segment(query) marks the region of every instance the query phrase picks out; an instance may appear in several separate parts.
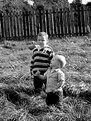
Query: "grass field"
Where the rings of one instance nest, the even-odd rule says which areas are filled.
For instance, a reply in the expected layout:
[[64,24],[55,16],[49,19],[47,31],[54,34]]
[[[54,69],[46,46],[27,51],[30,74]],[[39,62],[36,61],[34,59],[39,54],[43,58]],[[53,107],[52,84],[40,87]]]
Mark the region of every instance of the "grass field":
[[[0,121],[91,121],[91,104],[83,100],[76,98],[68,97],[63,103],[63,109],[61,110],[58,109],[53,106],[49,108],[45,105],[45,100],[43,99],[39,96],[35,97],[36,96],[30,96],[23,92],[18,92],[21,97],[21,101],[14,104],[8,100],[6,95],[4,94],[3,89],[5,88],[9,89],[12,85],[13,88],[19,87],[20,88],[31,88],[33,87],[30,72],[29,74],[29,70],[32,52],[29,48],[33,47],[32,46],[31,41],[25,40],[27,41],[5,41],[0,43]],[[67,63],[67,64],[62,70],[64,71],[66,78],[66,82],[68,82],[73,85],[77,86],[82,84],[83,88],[87,88],[91,86],[91,39],[86,36],[82,37],[76,37],[57,39],[53,39],[49,41],[49,45],[52,46],[55,52],[58,52],[66,57]]]

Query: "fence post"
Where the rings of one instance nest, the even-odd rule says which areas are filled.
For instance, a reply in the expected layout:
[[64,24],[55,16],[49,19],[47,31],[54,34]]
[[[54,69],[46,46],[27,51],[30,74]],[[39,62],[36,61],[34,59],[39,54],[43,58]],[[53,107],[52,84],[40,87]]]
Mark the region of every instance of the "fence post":
[[17,12],[16,17],[16,22],[17,30],[16,28],[17,34],[17,39],[20,39],[19,28],[19,16]]
[[84,6],[80,7],[83,9],[81,9],[82,13],[81,11],[82,15],[81,19],[82,21],[82,25],[83,35],[85,35],[85,24],[84,19],[85,15],[84,17],[85,7]]
[[50,25],[51,33],[51,37],[55,36],[54,35],[54,27],[53,14],[53,10],[51,8],[49,14],[50,12]]
[[61,30],[61,35],[64,36],[63,25],[63,11],[64,10],[60,9],[60,18]]
[[0,40],[2,36],[3,37],[4,37],[4,33],[3,26],[3,15],[1,14],[3,14],[0,10]]
[[56,23],[57,29],[57,34],[60,39],[60,12],[58,8],[56,11],[56,19],[57,17],[56,21],[57,25]]
[[30,32],[29,35],[32,39],[33,35],[33,27],[32,29],[33,20],[32,22],[33,15],[31,11],[29,11],[29,28]]
[[53,10],[53,15],[54,27],[54,35],[57,36],[56,25],[57,25],[56,22],[57,18],[56,17],[56,12],[54,8]]
[[75,32],[76,36],[78,36],[78,31],[79,21],[78,23],[79,19],[78,21],[79,16],[78,18],[78,11],[79,13],[78,8],[79,7],[75,6],[74,18],[74,22]]
[[81,6],[79,5],[77,6],[78,16],[78,21],[79,31],[79,35],[82,35],[81,30],[81,20],[80,19],[81,15],[80,14],[81,10]]
[[68,30],[68,35],[71,36],[71,25],[69,24],[71,24],[70,20],[71,22],[70,10],[71,9],[67,8],[67,18]]
[[48,14],[48,10],[46,10],[46,23],[47,27],[45,28],[47,28],[47,32],[50,37],[49,27],[49,23]]
[[23,14],[23,25],[24,37],[26,37],[26,26],[25,23],[26,25],[25,21],[25,17],[26,15],[24,11]]
[[27,37],[29,37],[29,21],[28,20],[29,12],[26,12],[26,22],[27,30],[26,28],[27,32]]

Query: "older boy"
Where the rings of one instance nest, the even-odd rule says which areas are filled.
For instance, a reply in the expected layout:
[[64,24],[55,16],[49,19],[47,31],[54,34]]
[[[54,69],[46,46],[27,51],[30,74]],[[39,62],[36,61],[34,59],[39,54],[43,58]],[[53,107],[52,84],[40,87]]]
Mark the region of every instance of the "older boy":
[[52,48],[47,45],[48,41],[48,34],[44,32],[40,32],[38,35],[37,40],[37,42],[38,46],[37,44],[35,49],[34,47],[33,54],[31,64],[30,70],[32,75],[33,75],[33,80],[35,91],[35,93],[40,93],[44,83],[45,85],[46,88],[46,80],[42,80],[38,77],[36,76],[36,72],[39,71],[42,76],[47,70],[50,64],[50,62],[53,56],[53,52]]
[[65,57],[61,55],[54,55],[54,56],[51,61],[50,66],[46,72],[45,71],[44,76],[39,73],[41,72],[37,72],[36,75],[37,77],[43,80],[47,79],[46,90],[47,96],[46,101],[47,105],[52,105],[54,104],[58,106],[60,101],[62,101],[63,97],[62,87],[65,81],[65,75],[61,70],[61,68],[65,66],[66,62]]

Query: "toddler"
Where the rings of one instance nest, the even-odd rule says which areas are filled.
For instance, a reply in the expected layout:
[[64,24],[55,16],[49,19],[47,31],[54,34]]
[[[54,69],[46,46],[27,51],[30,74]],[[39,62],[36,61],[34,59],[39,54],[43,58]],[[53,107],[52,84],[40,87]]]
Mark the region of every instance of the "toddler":
[[59,106],[60,102],[62,102],[63,98],[63,94],[62,87],[64,85],[65,81],[65,74],[61,71],[61,67],[62,69],[66,64],[66,60],[64,56],[60,55],[54,55],[51,61],[50,66],[46,72],[45,71],[44,75],[41,75],[39,71],[37,71],[36,76],[42,80],[47,80],[46,83],[46,93],[47,95],[46,100],[46,104],[49,105],[54,105]]

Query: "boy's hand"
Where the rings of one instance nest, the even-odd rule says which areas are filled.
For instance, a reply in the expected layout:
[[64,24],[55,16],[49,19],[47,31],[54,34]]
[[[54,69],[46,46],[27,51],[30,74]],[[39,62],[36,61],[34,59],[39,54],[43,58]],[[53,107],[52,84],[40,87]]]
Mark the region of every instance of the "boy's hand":
[[35,76],[39,76],[40,75],[40,71],[37,71],[35,74]]

